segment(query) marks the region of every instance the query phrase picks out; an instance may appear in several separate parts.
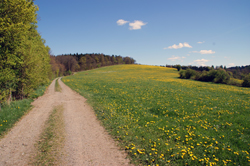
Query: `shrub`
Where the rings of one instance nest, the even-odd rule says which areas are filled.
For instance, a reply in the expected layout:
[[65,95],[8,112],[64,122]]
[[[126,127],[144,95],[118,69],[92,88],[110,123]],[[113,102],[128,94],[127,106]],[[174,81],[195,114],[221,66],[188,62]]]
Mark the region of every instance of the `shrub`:
[[209,71],[203,70],[202,72],[193,70],[193,69],[188,68],[190,69],[184,70],[182,70],[179,72],[180,78],[187,79],[191,79],[195,80],[208,82],[221,83],[231,85],[247,87],[250,87],[250,74],[244,78],[244,81],[232,78],[233,75],[231,71],[228,72],[224,69],[223,68],[213,69],[213,68]]
[[191,69],[187,69],[185,73],[185,77],[186,79],[190,79],[191,77],[196,75],[196,71]]
[[245,77],[243,82],[242,85],[244,87],[250,87],[250,73],[249,75]]
[[185,78],[185,70],[181,70],[179,73],[180,77],[181,78]]
[[218,83],[222,83],[226,84],[230,79],[230,75],[226,72],[227,71],[221,68],[220,67],[217,71],[216,69],[215,77],[213,81],[213,82]]
[[232,78],[230,78],[230,80],[226,83],[229,85],[240,86],[238,87],[242,86],[243,80],[236,79]]
[[206,81],[207,79],[208,72],[204,70],[205,71],[202,71],[199,78],[197,79],[200,81]]
[[191,79],[195,80],[199,80],[202,74],[202,72],[198,71],[197,72],[196,70],[195,75],[191,76]]
[[64,75],[64,76],[71,75],[72,75],[72,72],[69,70],[65,72]]
[[227,71],[227,72],[231,78],[232,76],[233,78],[233,73],[231,71]]
[[209,82],[213,82],[216,77],[217,71],[215,70],[210,70],[207,74],[205,81]]
[[180,71],[181,69],[181,65],[177,65],[177,70]]

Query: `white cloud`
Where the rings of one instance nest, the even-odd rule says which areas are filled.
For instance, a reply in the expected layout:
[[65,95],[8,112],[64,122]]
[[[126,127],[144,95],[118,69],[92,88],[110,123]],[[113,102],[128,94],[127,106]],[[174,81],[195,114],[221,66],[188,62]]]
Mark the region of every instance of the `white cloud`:
[[205,63],[210,61],[211,60],[203,59],[199,59],[195,60],[192,62],[200,66],[206,66]]
[[174,45],[167,47],[163,48],[166,49],[177,49],[185,47],[192,48],[192,46],[191,46],[186,42],[182,43],[179,43],[179,45],[174,44]]
[[132,23],[129,23],[130,28],[128,29],[133,30],[142,29],[140,28],[148,23],[141,22],[143,21],[136,20]]
[[129,27],[130,25],[129,29],[131,30],[135,30],[142,29],[140,28],[148,23],[143,23],[145,22],[138,20],[133,21],[135,22],[131,22],[121,19],[120,18],[117,22],[116,21],[117,25],[121,26],[125,24],[129,23]]
[[202,42],[201,43],[200,41],[196,43],[200,44],[205,43],[205,41]]
[[178,60],[183,61],[183,59],[187,58],[183,56],[184,57],[180,57],[178,56],[172,55],[172,57],[167,59],[171,61],[174,61]]
[[208,50],[201,50],[200,53],[203,54],[214,54],[215,52],[216,51]]
[[117,22],[118,25],[123,25],[129,22],[130,21],[126,21],[122,19],[119,19]]
[[193,47],[189,45],[189,44],[185,42],[183,43],[184,47],[192,48]]
[[230,67],[237,66],[233,63],[230,63],[229,62],[228,67]]
[[202,50],[198,51],[191,51],[194,53],[207,54],[214,54],[215,52],[216,51],[208,50]]

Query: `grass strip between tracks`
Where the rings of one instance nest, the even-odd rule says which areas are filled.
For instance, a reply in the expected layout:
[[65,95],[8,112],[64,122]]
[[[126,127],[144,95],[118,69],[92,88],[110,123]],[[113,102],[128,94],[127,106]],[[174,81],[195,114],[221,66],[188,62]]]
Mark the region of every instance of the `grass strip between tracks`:
[[61,92],[62,89],[59,84],[58,81],[60,78],[58,78],[57,80],[56,78],[55,87],[55,91],[57,92]]
[[48,120],[46,121],[44,130],[41,135],[39,140],[36,145],[37,149],[37,153],[33,162],[34,165],[60,165],[60,159],[61,159],[63,155],[62,151],[64,144],[65,136],[65,132],[63,114],[63,106],[61,105],[55,108],[52,112]]

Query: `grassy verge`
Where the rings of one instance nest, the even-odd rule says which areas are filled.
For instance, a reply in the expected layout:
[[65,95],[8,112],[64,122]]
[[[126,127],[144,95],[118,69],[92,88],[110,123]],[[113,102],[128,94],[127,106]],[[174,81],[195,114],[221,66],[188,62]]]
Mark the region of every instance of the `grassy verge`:
[[26,113],[31,109],[31,103],[33,100],[33,99],[43,95],[46,89],[49,84],[41,86],[37,89],[30,95],[28,99],[25,99],[11,102],[11,104],[10,105],[4,104],[1,105],[0,118],[0,137],[2,137],[6,131],[7,131]]
[[47,88],[51,83],[50,81],[49,83],[48,83],[44,85],[39,86],[34,92],[30,94],[28,98],[30,99],[34,99],[40,97],[38,96],[42,96],[45,92]]
[[80,72],[72,76],[68,76],[62,79],[68,86],[87,98],[94,108],[98,117],[102,122],[108,131],[121,143],[123,147],[128,153],[134,163],[145,165],[250,165],[250,123],[249,119],[250,111],[250,89],[234,86],[179,79],[177,69],[150,66],[136,65],[121,65],[92,70],[87,72]]
[[16,121],[18,121],[31,107],[31,105],[30,105],[33,100],[31,99],[25,99],[23,100],[10,102],[12,103],[9,105],[10,106],[6,105],[3,106],[1,111],[0,112],[0,137],[4,135],[4,133],[14,125]]
[[40,139],[36,145],[38,150],[37,154],[33,163],[35,165],[60,165],[60,160],[63,154],[62,151],[64,144],[65,135],[63,113],[63,107],[61,106],[57,106],[53,111],[46,123],[45,128],[43,133],[41,134]]
[[61,92],[62,89],[61,88],[58,82],[58,79],[60,78],[56,79],[55,86],[55,87],[56,92]]

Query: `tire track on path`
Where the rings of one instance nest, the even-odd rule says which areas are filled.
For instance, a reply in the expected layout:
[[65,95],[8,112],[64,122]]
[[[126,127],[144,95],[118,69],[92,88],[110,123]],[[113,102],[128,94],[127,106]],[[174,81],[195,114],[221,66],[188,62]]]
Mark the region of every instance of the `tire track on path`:
[[0,165],[28,165],[30,158],[35,153],[33,153],[35,149],[34,145],[39,138],[40,133],[42,132],[45,121],[47,120],[54,106],[58,103],[53,101],[59,93],[54,93],[55,79],[48,88],[44,95],[40,97],[32,103],[34,107],[29,113],[22,117],[8,133],[5,137],[0,140]]
[[114,140],[109,136],[105,130],[100,124],[96,117],[94,112],[90,106],[86,103],[86,99],[74,91],[73,91],[60,80],[59,79],[59,83],[62,88],[63,101],[64,105],[65,127],[66,132],[65,147],[65,151],[66,156],[64,161],[66,165],[86,165],[100,166],[98,165],[107,166],[117,166],[128,165],[129,161],[126,157],[125,152],[120,151],[115,144]]

